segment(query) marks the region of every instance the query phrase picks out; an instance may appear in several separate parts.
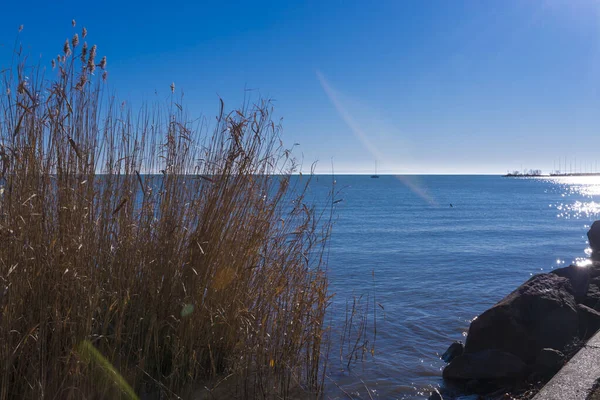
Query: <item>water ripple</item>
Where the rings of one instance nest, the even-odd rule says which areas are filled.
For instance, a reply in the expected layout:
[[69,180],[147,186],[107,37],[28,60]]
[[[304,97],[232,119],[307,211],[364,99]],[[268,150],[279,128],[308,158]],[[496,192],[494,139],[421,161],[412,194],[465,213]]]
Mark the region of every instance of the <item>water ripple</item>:
[[[498,177],[440,176],[419,177],[419,182],[436,203],[424,202],[395,178],[383,176],[378,180],[355,176],[337,177],[338,185],[345,188],[332,238],[330,256],[331,293],[336,292],[330,311],[333,338],[339,338],[344,321],[347,301],[362,295],[383,306],[384,310],[378,308],[374,356],[367,354],[365,359],[347,368],[347,363],[335,348],[331,350],[330,377],[335,383],[328,383],[326,398],[345,398],[338,386],[357,398],[426,399],[432,387],[442,385],[441,373],[444,363],[438,358],[453,340],[463,340],[471,320],[504,297],[532,275],[574,263],[584,263],[589,255],[585,232],[600,213],[600,178],[582,177],[531,179],[510,179]],[[322,189],[325,194],[327,186],[323,183]]]

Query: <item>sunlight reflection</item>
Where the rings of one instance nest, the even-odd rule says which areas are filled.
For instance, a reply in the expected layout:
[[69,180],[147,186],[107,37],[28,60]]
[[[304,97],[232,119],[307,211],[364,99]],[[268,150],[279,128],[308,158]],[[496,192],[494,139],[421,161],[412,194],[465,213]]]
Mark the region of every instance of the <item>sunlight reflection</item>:
[[574,264],[579,267],[588,267],[588,266],[592,265],[592,260],[587,258],[576,258]]
[[[556,217],[566,219],[582,219],[592,221],[600,218],[600,184],[600,176],[566,176],[564,177],[545,177],[540,179],[553,183],[554,189],[561,197],[561,201],[557,202],[554,206],[557,212]],[[592,263],[590,258],[592,254],[592,249],[589,246],[584,250],[586,257],[577,257],[572,264],[581,267],[589,267]],[[557,267],[566,262],[558,258],[556,261]],[[590,228],[589,222],[582,225],[585,230]]]
[[569,189],[569,193],[578,193],[587,196],[595,196],[600,195],[600,176],[565,176],[563,177],[547,177],[543,179],[565,186]]
[[557,215],[557,217],[562,218],[573,218],[577,219],[584,218],[594,218],[600,214],[600,203],[593,202],[586,202],[576,201],[572,204],[567,204],[561,203],[556,206],[557,211],[561,211]]
[[[551,182],[557,185],[558,190],[562,191],[561,196],[566,202],[557,203],[554,207],[557,209],[557,218],[574,219],[597,219],[600,215],[600,202],[596,202],[594,196],[600,196],[600,176],[566,176],[564,177],[545,177],[541,179]],[[584,197],[571,202],[567,199],[573,196]]]

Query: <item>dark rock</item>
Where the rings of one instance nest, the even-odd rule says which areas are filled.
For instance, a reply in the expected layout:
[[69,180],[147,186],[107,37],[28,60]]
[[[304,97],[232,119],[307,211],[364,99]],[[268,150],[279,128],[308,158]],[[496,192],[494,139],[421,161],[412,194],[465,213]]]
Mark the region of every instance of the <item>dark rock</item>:
[[477,393],[481,391],[483,385],[481,380],[474,379],[468,380],[465,385],[465,391],[473,393]]
[[491,380],[514,379],[519,379],[525,376],[527,371],[527,365],[518,357],[512,354],[502,351],[494,349],[488,349],[473,353],[466,353],[457,357],[443,369],[443,376],[445,379],[458,380]]
[[590,228],[590,229],[587,233],[589,243],[592,250],[592,259],[596,260],[600,259],[600,221],[594,221]]
[[464,350],[464,346],[462,342],[456,341],[449,346],[449,347],[446,351],[441,357],[441,359],[447,363],[451,362],[452,360],[458,356],[462,355]]
[[519,359],[528,364],[532,364],[542,348],[552,348],[561,350],[577,335],[578,323],[578,316],[572,287],[569,279],[555,274],[540,274],[531,278],[497,304],[483,313],[471,323],[466,341],[464,357],[467,353],[477,353],[485,350],[494,349],[513,354]]
[[544,377],[550,377],[559,371],[562,366],[564,362],[564,354],[557,350],[549,348],[543,348],[539,353],[535,361],[534,370],[539,376]]
[[483,394],[487,394],[496,391],[498,388],[498,382],[494,381],[486,380],[472,379],[468,381],[464,386],[466,393]]
[[583,340],[579,337],[575,337],[561,352],[566,355],[565,356],[565,360],[569,360],[583,348],[587,341]]
[[428,400],[443,400],[443,398],[439,391],[436,389],[434,389],[434,390],[429,397]]
[[585,299],[588,289],[590,282],[590,269],[586,267],[581,267],[573,265],[568,265],[570,266],[554,270],[551,273],[556,275],[562,277],[568,278],[570,282],[573,289],[573,293],[577,302],[581,302]]
[[[521,397],[516,397],[511,394],[512,389],[510,387],[508,388],[502,388],[492,393],[487,393],[483,399],[486,400],[515,400]],[[524,400],[527,397],[523,397]]]
[[587,306],[582,304],[577,304],[577,310],[579,314],[579,329],[580,337],[585,340],[589,339],[594,333],[600,329],[600,312],[597,311]]
[[592,263],[586,267],[590,270],[590,275],[592,279],[599,277],[600,277],[600,261],[594,260],[590,260],[591,262]]
[[586,295],[582,303],[591,308],[598,310],[600,310],[600,278],[595,278],[590,281],[588,290]]

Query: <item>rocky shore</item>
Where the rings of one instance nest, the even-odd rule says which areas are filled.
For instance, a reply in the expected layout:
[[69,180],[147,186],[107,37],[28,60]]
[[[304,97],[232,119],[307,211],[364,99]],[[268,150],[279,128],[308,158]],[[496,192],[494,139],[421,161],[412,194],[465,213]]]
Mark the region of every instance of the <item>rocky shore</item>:
[[590,264],[585,266],[571,265],[532,277],[495,305],[480,315],[471,322],[465,343],[456,342],[451,345],[442,357],[448,364],[443,370],[444,386],[430,395],[430,400],[451,399],[472,400],[527,399],[532,397],[579,349],[600,327],[600,221],[595,221],[587,234],[592,252]]

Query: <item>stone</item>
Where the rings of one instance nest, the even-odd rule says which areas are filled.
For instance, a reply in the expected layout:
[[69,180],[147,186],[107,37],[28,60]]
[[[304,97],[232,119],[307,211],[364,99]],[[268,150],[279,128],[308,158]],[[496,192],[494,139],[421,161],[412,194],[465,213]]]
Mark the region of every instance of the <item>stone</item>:
[[527,365],[518,357],[510,353],[495,349],[488,349],[473,353],[465,353],[457,357],[443,369],[443,378],[451,380],[490,380],[519,379],[523,378],[527,372]]
[[493,392],[498,389],[498,385],[496,381],[485,380],[475,379],[471,379],[465,383],[464,387],[465,389],[465,393],[482,394],[487,394]]
[[458,356],[462,355],[462,354],[464,350],[464,346],[462,342],[456,341],[449,346],[449,347],[446,351],[441,357],[441,359],[447,363],[451,362],[452,360]]
[[592,250],[592,259],[596,260],[600,259],[600,221],[594,221],[587,233],[589,244]]
[[583,304],[591,308],[596,310],[600,310],[600,278],[593,278],[590,282],[586,295],[582,303]]
[[562,368],[538,393],[533,400],[586,400],[590,390],[593,386],[596,380],[600,375],[600,348],[585,346],[565,364]]
[[[518,397],[514,397],[511,393],[511,388],[503,388],[499,390],[492,393],[489,393],[482,397],[485,400],[516,400],[517,398]],[[479,400],[482,398],[478,399]]]
[[590,269],[586,267],[581,267],[574,265],[569,265],[568,267],[560,268],[552,271],[551,273],[556,275],[562,277],[568,278],[570,282],[573,289],[573,293],[577,302],[581,302],[585,299],[588,289],[590,282]]
[[591,263],[587,268],[590,270],[590,275],[592,279],[595,278],[600,277],[600,261],[590,259]]
[[569,279],[555,274],[540,274],[534,276],[494,306],[483,313],[472,322],[469,329],[463,356],[469,353],[476,353],[486,350],[497,350],[510,353],[527,364],[533,364],[540,350],[547,348],[562,350],[578,333],[578,315],[572,287]]
[[543,348],[539,353],[536,359],[534,367],[534,371],[538,374],[543,377],[551,377],[559,371],[562,366],[564,362],[564,354],[557,350],[549,348]]
[[577,310],[579,314],[579,334],[582,339],[586,340],[596,333],[600,328],[600,312],[597,311],[583,304],[577,304]]

